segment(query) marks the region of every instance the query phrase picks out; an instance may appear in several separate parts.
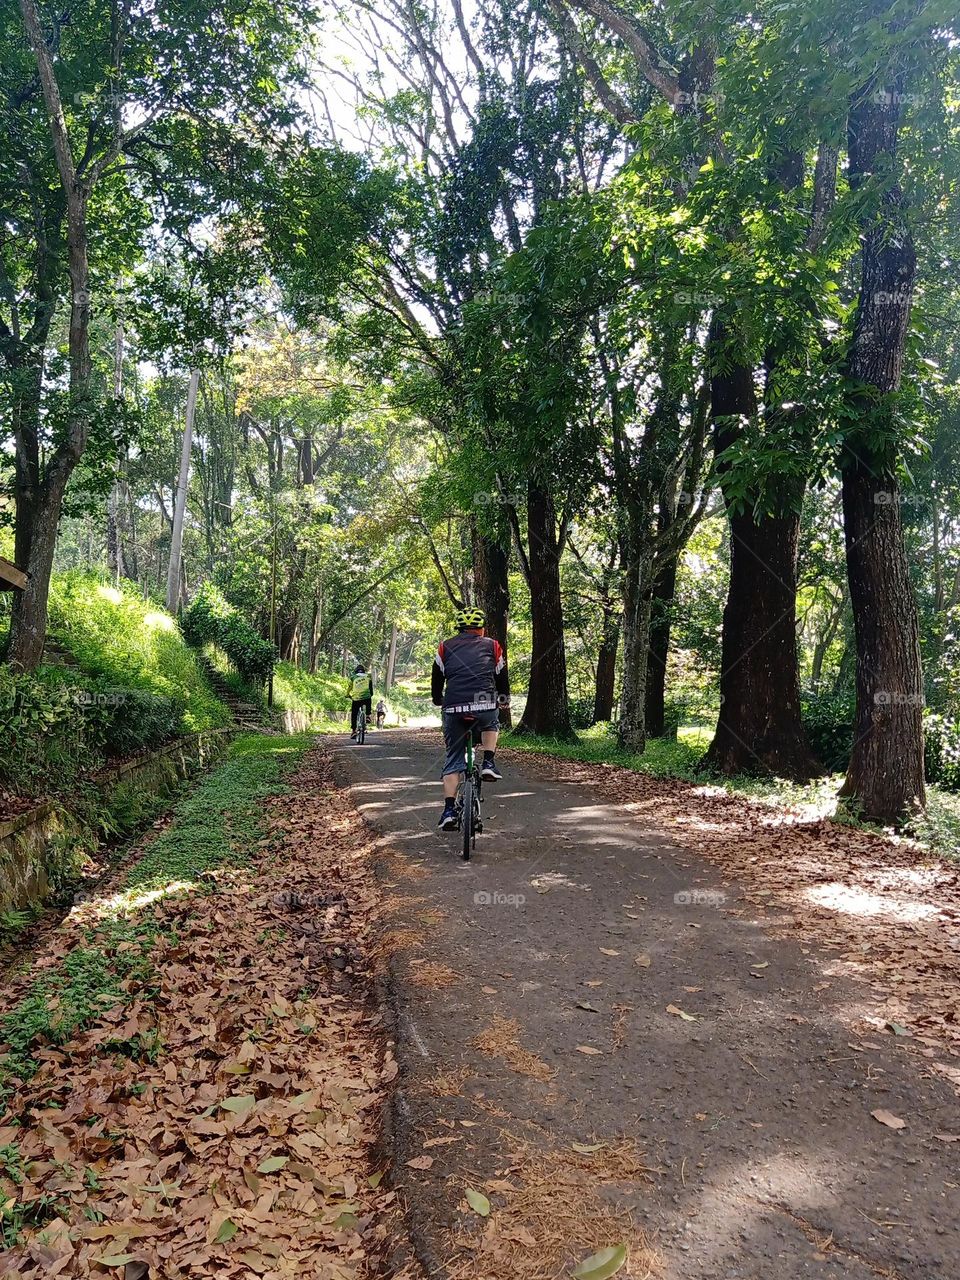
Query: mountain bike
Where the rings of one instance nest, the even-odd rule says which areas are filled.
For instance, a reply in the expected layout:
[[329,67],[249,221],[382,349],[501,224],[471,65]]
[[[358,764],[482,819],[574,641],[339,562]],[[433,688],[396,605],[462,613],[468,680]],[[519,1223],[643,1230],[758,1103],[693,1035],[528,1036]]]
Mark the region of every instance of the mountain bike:
[[471,717],[464,717],[469,726],[465,746],[466,767],[463,778],[459,785],[455,802],[459,829],[462,836],[462,859],[468,862],[476,843],[476,837],[483,829],[481,812],[482,796],[482,781],[480,768],[475,752],[478,736]]
[[356,739],[358,744],[362,745],[365,739],[367,718],[364,706],[362,704],[358,710],[356,725]]

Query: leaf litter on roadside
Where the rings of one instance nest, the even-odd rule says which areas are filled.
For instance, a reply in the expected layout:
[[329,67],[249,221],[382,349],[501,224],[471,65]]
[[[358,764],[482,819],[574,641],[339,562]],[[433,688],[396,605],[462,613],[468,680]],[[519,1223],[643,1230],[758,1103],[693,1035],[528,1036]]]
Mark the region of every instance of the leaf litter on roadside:
[[632,1272],[639,1279],[654,1273],[655,1260],[632,1213],[603,1194],[606,1186],[644,1185],[650,1174],[632,1142],[621,1140],[571,1145],[573,1150],[552,1150],[523,1142],[503,1130],[507,1178],[502,1173],[483,1182],[483,1193],[497,1197],[488,1217],[467,1215],[453,1242],[456,1250],[445,1262],[447,1273],[461,1280],[535,1280],[574,1275],[596,1280],[615,1275],[629,1258]]
[[[158,928],[152,960],[153,1004],[136,996],[126,1011],[110,1004],[75,1038],[37,1053],[39,1068],[1,1124],[7,1143],[15,1139],[24,1172],[12,1195],[27,1203],[55,1203],[58,1216],[21,1229],[21,1240],[0,1257],[0,1274],[31,1280],[56,1276],[94,1276],[123,1267],[129,1277],[312,1277],[316,1280],[347,1280],[382,1250],[397,1227],[396,1193],[383,1188],[370,1163],[385,1086],[397,1071],[372,1007],[369,962],[379,915],[379,898],[370,862],[372,846],[344,794],[331,790],[323,751],[316,749],[298,766],[295,805],[276,800],[265,809],[270,835],[246,851],[246,864],[217,874],[201,893],[181,888],[152,904]],[[289,895],[320,905],[290,922]],[[342,967],[329,963],[335,948],[346,961]],[[131,1044],[130,1055],[115,1052],[120,1041]]]

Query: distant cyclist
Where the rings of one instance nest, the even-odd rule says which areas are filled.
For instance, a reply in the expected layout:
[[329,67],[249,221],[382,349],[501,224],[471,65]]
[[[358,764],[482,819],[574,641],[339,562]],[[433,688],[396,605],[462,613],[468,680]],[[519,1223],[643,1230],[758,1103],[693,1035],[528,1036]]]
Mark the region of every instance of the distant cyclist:
[[378,700],[376,708],[376,727],[379,729],[383,727],[387,712],[387,708],[384,699],[382,698]]
[[351,739],[356,737],[357,718],[361,706],[364,707],[368,722],[371,716],[371,712],[373,688],[372,678],[365,670],[364,666],[358,662],[351,680],[350,690],[351,704]]
[[507,705],[509,688],[504,653],[498,641],[484,635],[485,616],[479,608],[463,608],[455,616],[456,634],[440,643],[432,671],[432,701],[441,707],[446,756],[442,771],[444,806],[438,825],[443,830],[456,829],[455,799],[458,785],[466,766],[465,753],[467,733],[480,728],[483,753],[481,776],[484,780],[498,780],[502,778],[495,761],[499,724],[499,705]]

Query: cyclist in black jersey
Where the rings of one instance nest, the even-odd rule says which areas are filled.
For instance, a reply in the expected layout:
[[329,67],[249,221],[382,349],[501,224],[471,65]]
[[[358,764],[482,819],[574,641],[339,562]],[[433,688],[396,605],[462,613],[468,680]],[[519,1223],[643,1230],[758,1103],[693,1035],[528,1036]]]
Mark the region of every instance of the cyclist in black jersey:
[[481,776],[484,780],[502,780],[495,759],[499,723],[499,707],[508,705],[509,686],[504,653],[498,641],[484,634],[484,615],[478,608],[464,608],[455,615],[456,634],[440,643],[432,670],[432,698],[435,705],[442,707],[442,722],[447,751],[442,773],[444,807],[438,825],[443,830],[454,830],[457,824],[455,805],[457,788],[465,769],[466,733],[480,731],[483,752]]

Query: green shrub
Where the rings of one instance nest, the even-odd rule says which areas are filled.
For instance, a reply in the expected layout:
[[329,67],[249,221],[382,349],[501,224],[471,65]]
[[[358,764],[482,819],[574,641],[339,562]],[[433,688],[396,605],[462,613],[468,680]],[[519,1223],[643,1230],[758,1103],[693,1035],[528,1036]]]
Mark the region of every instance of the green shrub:
[[938,784],[947,791],[960,791],[960,721],[937,714],[929,714],[924,717],[925,751],[925,771],[927,781]]
[[[430,690],[429,668],[425,676],[416,681],[408,680],[396,683],[385,693],[385,698],[391,711],[397,713],[401,721],[411,718],[431,718],[439,721],[439,710],[433,705]],[[514,720],[518,720],[522,709],[523,699],[513,698]]]
[[115,588],[95,574],[72,572],[54,577],[50,600],[50,635],[71,657],[77,666],[48,665],[30,674],[15,673],[0,665],[0,785],[26,795],[64,793],[111,757],[127,756],[155,748],[178,733],[197,731],[228,722],[229,714],[209,688],[194,653],[185,645],[174,620],[129,589]]
[[140,689],[119,688],[85,677],[82,673],[59,667],[41,668],[32,674],[16,673],[0,665],[0,783],[20,792],[68,790],[80,774],[97,768],[106,758],[132,755],[158,746],[182,730],[182,705],[169,698]]
[[185,644],[174,619],[129,587],[116,587],[95,573],[72,571],[54,576],[51,588],[49,629],[52,637],[66,649],[84,672],[124,691],[139,690],[168,699],[178,708],[178,728],[189,733],[228,723],[228,712],[210,690],[194,652]]
[[106,688],[102,689],[98,686],[90,693],[103,713],[99,716],[103,750],[107,756],[114,757],[131,755],[157,747],[177,734],[181,728],[182,712],[180,705],[171,698],[139,689]]
[[589,728],[595,723],[594,716],[594,696],[589,696],[569,699],[569,708],[571,724],[575,730],[584,730]]
[[42,669],[32,674],[15,673],[5,666],[0,666],[0,783],[20,791],[29,792],[53,778],[70,781],[97,756],[97,746],[100,736],[100,708],[86,704],[88,685],[81,675],[56,668]]
[[274,660],[273,648],[245,621],[237,609],[229,603],[218,589],[211,584],[206,584],[197,595],[183,615],[182,626],[184,637],[197,650],[209,643],[214,643],[222,649],[243,679],[252,683],[262,684],[267,680],[273,668]]
[[802,697],[802,719],[811,746],[816,756],[831,773],[846,770],[853,742],[855,718],[855,702],[852,693],[846,692],[806,691]]
[[349,705],[346,681],[338,675],[324,673],[311,674],[288,662],[278,662],[274,675],[274,689],[275,703],[278,708],[299,712],[309,717],[314,726],[327,724],[343,718]]

